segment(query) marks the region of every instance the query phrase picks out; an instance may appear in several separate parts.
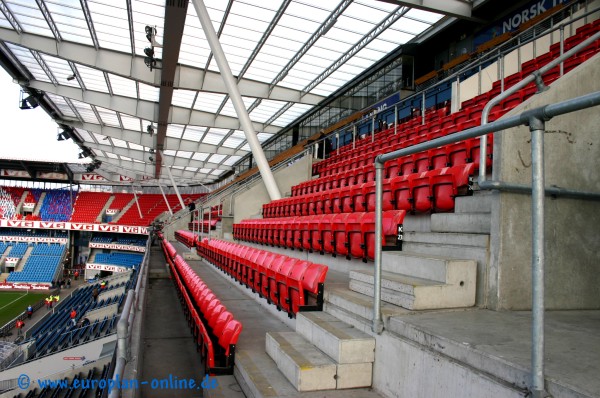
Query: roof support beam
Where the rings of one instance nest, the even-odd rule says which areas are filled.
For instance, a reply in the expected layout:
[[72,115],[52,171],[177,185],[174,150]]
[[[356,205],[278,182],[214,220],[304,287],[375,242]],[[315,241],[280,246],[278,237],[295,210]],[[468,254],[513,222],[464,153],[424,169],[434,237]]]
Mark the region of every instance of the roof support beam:
[[[154,165],[110,158],[101,156],[97,156],[97,159],[101,160],[102,164],[101,168],[113,169],[116,174],[125,175],[124,172],[132,173],[137,176],[136,180],[141,181],[146,180],[154,174]],[[183,170],[176,168],[171,168],[171,171],[174,177],[180,185],[185,181],[188,183],[193,183],[197,184],[199,181],[203,183],[212,183],[217,178],[204,173]],[[171,185],[170,180],[168,179],[160,179],[161,183],[165,185]]]
[[[144,57],[105,49],[97,49],[92,46],[63,41],[58,43],[54,38],[25,33],[18,34],[15,30],[0,28],[0,40],[18,45],[33,50],[69,61],[94,68],[104,72],[125,77],[135,81],[157,87],[161,86],[161,70],[150,71],[144,64]],[[189,66],[177,65],[173,80],[173,88],[197,91],[203,91],[224,94],[228,94],[227,89],[219,73]],[[299,90],[277,86],[269,93],[270,84],[248,79],[239,79],[238,86],[242,96],[315,105],[326,98],[322,96],[311,94],[302,95]]]
[[[89,143],[85,145],[91,149],[113,153],[113,154],[123,156],[143,162],[147,162],[150,163],[149,157],[151,156],[156,160],[156,154],[152,154],[144,151],[101,144]],[[193,159],[187,159],[163,154],[163,156],[170,166],[206,168],[224,170],[228,171],[232,169],[232,167]]]
[[464,19],[472,19],[472,1],[462,0],[380,0],[388,3],[410,7],[436,13],[448,15]]
[[[70,126],[74,128],[102,135],[107,137],[114,138],[151,148],[153,147],[153,137],[145,132],[123,129],[117,127],[105,126],[99,124],[76,121],[76,120],[61,119],[56,122]],[[208,144],[200,143],[196,141],[175,138],[167,136],[165,142],[165,150],[179,150],[189,152],[195,152],[228,155],[243,156],[250,152],[248,151]],[[92,141],[83,141],[86,143]]]
[[[29,82],[28,87],[90,104],[155,122],[158,120],[158,103],[128,97],[113,95],[90,90],[84,91],[78,88],[62,85],[55,86],[50,83],[34,80]],[[216,117],[212,113],[189,109],[181,107],[171,106],[168,124],[187,124],[206,127],[241,130],[242,126],[238,118],[220,115]],[[270,126],[265,127],[262,123],[253,122],[252,126],[256,131],[274,134],[280,131],[280,127]]]
[[[169,44],[163,48],[161,75],[161,81],[159,93],[158,121],[157,138],[155,147],[157,154],[157,161],[155,171],[155,178],[160,178],[161,170],[161,166],[160,161],[162,156],[159,152],[163,151],[174,89],[173,83],[177,65],[185,23],[188,5],[188,1],[182,1],[180,2],[166,2],[165,11],[163,42]],[[177,195],[181,202],[182,207],[184,206],[178,191],[176,190]]]

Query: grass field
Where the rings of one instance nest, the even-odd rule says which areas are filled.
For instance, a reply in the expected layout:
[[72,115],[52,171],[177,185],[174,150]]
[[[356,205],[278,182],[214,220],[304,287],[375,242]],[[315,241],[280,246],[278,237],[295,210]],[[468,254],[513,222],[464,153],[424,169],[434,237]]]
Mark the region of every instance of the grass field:
[[0,292],[0,327],[13,319],[18,315],[24,311],[29,304],[33,304],[44,298],[47,294],[20,292]]

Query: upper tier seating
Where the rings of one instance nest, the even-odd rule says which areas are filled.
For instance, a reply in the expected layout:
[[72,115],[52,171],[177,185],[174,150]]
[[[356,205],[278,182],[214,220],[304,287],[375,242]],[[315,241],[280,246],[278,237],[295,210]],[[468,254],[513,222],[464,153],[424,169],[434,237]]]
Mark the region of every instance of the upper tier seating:
[[104,207],[111,196],[111,193],[101,192],[84,192],[79,193],[75,202],[73,212],[70,221],[73,222],[94,223],[99,216],[101,211]]
[[120,211],[134,199],[134,195],[129,193],[114,193],[114,198],[109,207],[109,209],[119,210]]
[[[47,190],[46,195],[42,204],[39,215],[41,220],[48,221],[54,221],[59,222],[64,221],[68,221],[71,215],[71,192],[67,190]],[[75,200],[75,193],[73,193],[73,200]]]
[[124,245],[141,246],[146,246],[147,237],[134,237],[129,235],[117,234],[100,234],[92,236],[91,242],[98,243],[112,243]]
[[[143,194],[138,196],[138,200],[140,209],[138,212],[137,204],[134,204],[115,222],[122,225],[132,225],[147,226],[151,224],[158,215],[169,210],[161,194]],[[175,194],[165,195],[173,212],[174,212],[181,208],[178,198]],[[196,199],[202,195],[200,194],[182,194],[182,200],[187,201]],[[139,213],[140,211],[144,217],[140,218]]]
[[242,329],[242,324],[233,318],[233,316],[200,278],[177,252],[169,242],[163,240],[162,244],[165,255],[187,319],[194,337],[201,353],[201,357],[205,365],[205,373],[210,375],[227,374],[232,374],[235,360],[235,348]]

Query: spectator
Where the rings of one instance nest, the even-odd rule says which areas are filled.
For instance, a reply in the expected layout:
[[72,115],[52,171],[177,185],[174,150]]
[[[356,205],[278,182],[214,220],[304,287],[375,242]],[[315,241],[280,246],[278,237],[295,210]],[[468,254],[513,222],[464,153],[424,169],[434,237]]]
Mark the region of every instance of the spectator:
[[77,281],[79,276],[79,272],[77,269],[74,274],[74,280]]
[[76,326],[77,320],[76,322],[77,313],[75,309],[73,307],[70,313],[70,318],[73,326]]
[[60,296],[56,295],[54,297],[54,302],[58,303],[60,299]]
[[96,302],[99,294],[99,291],[97,287],[94,287],[92,292],[92,296],[95,302]]
[[50,296],[49,297],[45,299],[46,306],[49,311],[52,308],[53,298],[54,297]]
[[69,289],[70,289],[71,285],[71,278],[68,278],[66,284],[66,288]]
[[105,289],[107,284],[106,281],[102,281],[100,285],[100,290],[104,290]]
[[190,212],[190,222],[193,222],[194,220],[194,212],[196,208],[196,206],[194,202],[193,201],[188,204],[188,208]]
[[31,305],[28,305],[26,310],[28,318],[29,319],[31,319],[33,311],[33,309]]
[[22,329],[23,329],[25,325],[23,321],[23,320],[20,319],[16,321],[15,326],[17,329],[17,335],[20,336],[21,336],[23,332]]

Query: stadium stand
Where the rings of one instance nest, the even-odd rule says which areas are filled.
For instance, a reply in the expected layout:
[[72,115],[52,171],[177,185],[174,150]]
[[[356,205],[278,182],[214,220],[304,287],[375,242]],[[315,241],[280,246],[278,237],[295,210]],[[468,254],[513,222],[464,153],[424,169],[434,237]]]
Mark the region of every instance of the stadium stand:
[[[61,260],[63,257],[66,247],[65,245],[55,244],[38,243],[33,245],[33,249],[21,271],[11,272],[7,279],[7,282],[22,282],[45,283],[52,283],[55,279]],[[25,243],[21,243],[14,246],[10,253],[11,257],[22,257],[29,246]]]
[[128,268],[138,268],[144,258],[142,254],[129,253],[113,252],[111,253],[97,253],[94,260],[95,263],[104,264],[108,264],[120,266]]
[[73,213],[70,219],[71,222],[77,222],[94,223],[99,216],[101,211],[104,207],[109,199],[112,195],[110,193],[102,192],[89,192],[83,191],[78,194],[74,204]]

